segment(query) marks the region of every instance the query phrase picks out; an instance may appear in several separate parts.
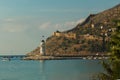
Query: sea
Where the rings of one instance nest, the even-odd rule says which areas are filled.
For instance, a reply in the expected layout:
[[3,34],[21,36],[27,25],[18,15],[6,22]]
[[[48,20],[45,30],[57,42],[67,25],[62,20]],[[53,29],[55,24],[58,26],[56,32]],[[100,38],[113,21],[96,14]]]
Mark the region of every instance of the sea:
[[103,72],[103,68],[101,64],[100,65],[101,60],[86,60],[88,59],[84,60],[82,59],[66,60],[43,60],[45,61],[38,60],[34,61],[36,60],[24,60],[17,59],[13,60],[9,60],[11,61],[7,60],[6,61],[4,60],[0,60],[0,80],[92,80],[94,75],[98,74],[99,72]]

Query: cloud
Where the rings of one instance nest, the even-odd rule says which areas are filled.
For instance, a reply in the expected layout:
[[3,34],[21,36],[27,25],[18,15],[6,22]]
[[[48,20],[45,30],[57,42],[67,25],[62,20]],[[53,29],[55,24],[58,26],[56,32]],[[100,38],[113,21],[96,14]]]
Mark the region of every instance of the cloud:
[[84,21],[86,19],[79,19],[81,20],[73,21],[68,21],[64,23],[52,23],[49,21],[50,22],[45,22],[38,26],[40,27],[37,27],[41,30],[42,29],[43,30],[47,30],[45,29],[53,31],[58,30],[63,31],[68,30],[75,27],[76,25]]
[[58,23],[54,25],[54,28],[57,29],[61,29],[63,26],[63,24],[58,24]]
[[54,31],[58,30],[63,31],[68,30],[75,27],[77,24],[82,22],[86,19],[82,19],[74,21],[68,21],[61,23],[53,23],[50,21],[44,22],[40,24],[40,22],[34,21],[30,21],[26,20],[28,21],[21,19],[8,18],[6,19],[0,20],[0,24],[1,28],[0,26],[0,31],[9,32],[15,32],[13,33],[18,32],[22,32],[27,30],[28,29],[32,31],[38,29],[38,27],[40,31],[43,30],[46,32],[47,31],[51,32]]
[[46,22],[42,24],[39,26],[39,29],[46,29],[50,27],[51,25],[51,23],[50,22]]
[[58,23],[53,25],[53,28],[57,30],[63,31],[68,30],[74,28],[77,24],[81,23],[86,19],[79,19],[81,20],[73,21],[68,21],[64,23]]
[[85,21],[85,18],[84,18],[82,19],[81,19],[77,21],[76,20],[76,24],[83,23],[81,22]]
[[8,19],[4,19],[3,22],[15,22],[15,20],[11,18],[6,18]]
[[21,23],[21,21],[10,18],[6,19],[0,20],[0,24],[1,22],[0,27],[1,25],[0,29],[1,31],[6,32],[21,32],[25,30],[26,30],[27,26],[26,25]]
[[79,19],[81,20],[73,21],[65,22],[65,24],[63,25],[67,26],[72,27],[70,26],[74,27],[78,24],[83,22],[85,19]]
[[21,32],[25,30],[25,27],[21,25],[17,24],[18,25],[14,24],[8,25],[7,24],[2,27],[2,31],[7,32]]

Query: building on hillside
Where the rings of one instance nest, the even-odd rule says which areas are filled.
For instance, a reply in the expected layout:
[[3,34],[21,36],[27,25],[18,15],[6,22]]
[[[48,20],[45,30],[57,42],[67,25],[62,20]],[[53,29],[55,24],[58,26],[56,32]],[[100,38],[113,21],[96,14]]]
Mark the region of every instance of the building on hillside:
[[79,35],[80,40],[81,39],[92,40],[98,39],[96,36],[88,34],[83,34],[85,35]]
[[95,36],[89,34],[85,34],[84,37],[86,39],[90,40],[94,40],[95,38]]
[[56,37],[64,36],[64,34],[62,32],[58,31],[57,31],[53,33],[53,36],[58,36]]
[[76,39],[76,34],[74,33],[65,33],[64,36],[68,38],[71,38]]
[[59,32],[61,31],[57,31],[53,33],[53,36],[60,37],[64,37],[74,39],[76,39],[76,34],[71,32],[67,33]]

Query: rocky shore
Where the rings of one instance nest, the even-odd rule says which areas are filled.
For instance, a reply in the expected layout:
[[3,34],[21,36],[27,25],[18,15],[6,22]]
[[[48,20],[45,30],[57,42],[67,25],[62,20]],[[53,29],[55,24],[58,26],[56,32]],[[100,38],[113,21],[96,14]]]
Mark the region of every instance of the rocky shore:
[[108,59],[110,55],[83,55],[79,56],[81,55],[77,56],[46,56],[36,55],[34,56],[28,56],[23,59],[26,60],[61,60],[74,59]]
[[30,57],[25,57],[24,60],[60,60],[73,59],[83,59],[80,57],[61,57],[49,56],[28,56]]

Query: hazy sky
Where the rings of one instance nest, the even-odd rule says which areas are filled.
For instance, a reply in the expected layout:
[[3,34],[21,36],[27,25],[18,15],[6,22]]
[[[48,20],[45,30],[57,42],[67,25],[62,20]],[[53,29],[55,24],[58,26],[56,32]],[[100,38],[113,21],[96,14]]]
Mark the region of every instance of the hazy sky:
[[97,13],[104,10],[108,9],[120,3],[120,0],[0,0],[0,54],[25,54],[31,51],[36,48],[39,44],[42,38],[42,36],[43,34],[46,38],[51,35],[54,31],[58,30],[62,31],[70,29],[74,27],[80,22],[84,20],[88,15],[93,13]]

